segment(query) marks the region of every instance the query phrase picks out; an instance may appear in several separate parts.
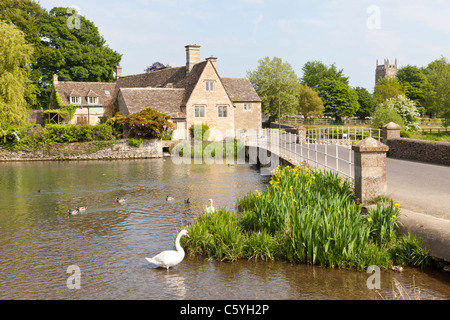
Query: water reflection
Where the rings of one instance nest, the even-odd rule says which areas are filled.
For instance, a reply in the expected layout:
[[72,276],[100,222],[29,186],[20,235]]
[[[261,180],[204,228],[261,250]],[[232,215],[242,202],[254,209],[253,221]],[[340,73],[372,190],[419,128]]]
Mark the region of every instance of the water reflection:
[[[182,263],[170,271],[155,268],[146,262],[145,257],[169,249],[173,249],[175,237],[180,226],[191,222],[207,205],[209,198],[213,198],[215,207],[224,207],[235,210],[236,199],[255,189],[264,190],[268,177],[262,177],[252,166],[200,165],[174,165],[171,161],[153,160],[121,161],[0,163],[0,299],[379,299],[378,295],[366,287],[367,275],[363,272],[339,270],[277,262],[252,262],[222,263],[211,261],[203,257],[186,257]],[[450,289],[448,276],[434,271],[408,270],[401,274],[386,272],[382,274],[382,294],[388,298],[392,297],[392,280],[396,279],[409,290],[420,286],[422,298],[449,299]],[[81,290],[68,290],[67,285],[67,266],[78,265],[81,271]],[[78,205],[88,207],[86,214],[68,217],[67,210]],[[123,205],[114,201],[119,196],[128,200]],[[174,196],[174,201],[166,202],[166,195]],[[190,198],[190,205],[184,203],[185,198]]]

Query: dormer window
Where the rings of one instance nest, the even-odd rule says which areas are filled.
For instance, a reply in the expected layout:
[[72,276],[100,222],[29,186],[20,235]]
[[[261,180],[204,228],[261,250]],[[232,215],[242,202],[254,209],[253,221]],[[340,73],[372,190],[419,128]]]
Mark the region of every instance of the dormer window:
[[88,97],[88,104],[93,105],[97,105],[99,101],[99,98],[97,97]]
[[81,97],[75,96],[71,96],[70,99],[70,103],[73,104],[80,105],[81,103]]

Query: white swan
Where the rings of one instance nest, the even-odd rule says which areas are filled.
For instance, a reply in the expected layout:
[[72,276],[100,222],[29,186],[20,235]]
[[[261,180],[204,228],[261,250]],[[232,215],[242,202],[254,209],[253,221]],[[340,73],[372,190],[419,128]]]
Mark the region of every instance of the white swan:
[[152,258],[146,258],[147,261],[159,267],[168,269],[180,263],[184,259],[185,253],[183,249],[180,244],[180,240],[183,235],[189,237],[187,230],[182,230],[178,235],[175,242],[176,250],[170,250],[164,251],[160,253]]
[[211,205],[204,210],[208,213],[213,213],[215,212],[215,208],[213,206],[213,200],[211,199],[209,199],[209,205]]

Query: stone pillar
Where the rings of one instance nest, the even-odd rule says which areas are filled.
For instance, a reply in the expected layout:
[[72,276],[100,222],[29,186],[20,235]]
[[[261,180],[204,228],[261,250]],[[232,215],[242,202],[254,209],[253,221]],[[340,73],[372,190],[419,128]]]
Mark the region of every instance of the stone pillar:
[[390,147],[370,137],[352,147],[354,152],[355,163],[354,167],[355,173],[355,193],[363,205],[368,203],[371,200],[379,196],[385,196],[387,190],[386,167],[386,154]]
[[299,126],[297,129],[297,134],[298,138],[297,143],[301,143],[302,144],[306,143],[306,128],[302,126]]
[[382,127],[382,131],[383,143],[387,145],[387,141],[391,139],[396,139],[400,138],[400,131],[402,127],[399,125],[393,122],[390,122]]

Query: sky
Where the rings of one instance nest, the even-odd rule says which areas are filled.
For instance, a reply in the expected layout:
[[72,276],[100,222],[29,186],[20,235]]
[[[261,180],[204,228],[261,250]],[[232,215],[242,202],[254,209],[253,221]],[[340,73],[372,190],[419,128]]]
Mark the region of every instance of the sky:
[[373,92],[377,58],[380,64],[387,58],[392,64],[397,57],[399,67],[410,65],[421,67],[443,56],[450,60],[450,0],[325,0],[319,1],[289,0],[103,0],[39,0],[40,5],[49,11],[54,7],[76,7],[80,14],[95,23],[110,48],[122,54],[123,75],[143,73],[145,68],[157,61],[175,67],[184,66],[186,62],[185,46],[189,44],[200,45],[201,60],[214,56],[218,58],[218,72],[223,77],[246,77],[248,71],[256,70],[259,60],[265,57],[279,57],[292,66],[298,77],[302,77],[302,68],[307,61],[321,61],[327,65],[335,64],[349,79],[350,87],[361,86]]

